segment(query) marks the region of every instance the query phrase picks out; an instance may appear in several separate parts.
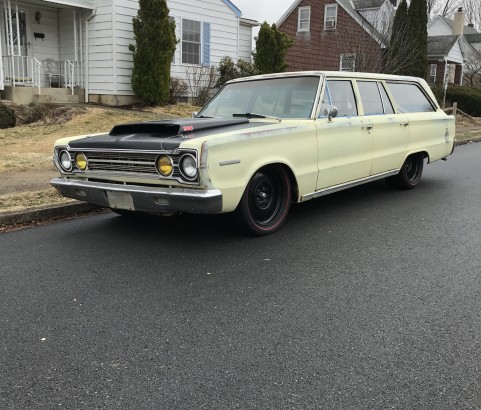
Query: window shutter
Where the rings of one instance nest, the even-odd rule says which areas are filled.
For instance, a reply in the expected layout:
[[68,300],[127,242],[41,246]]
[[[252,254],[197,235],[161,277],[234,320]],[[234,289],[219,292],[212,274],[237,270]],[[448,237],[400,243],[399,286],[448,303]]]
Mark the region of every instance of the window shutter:
[[203,23],[203,40],[202,65],[204,66],[210,66],[210,23],[204,22]]

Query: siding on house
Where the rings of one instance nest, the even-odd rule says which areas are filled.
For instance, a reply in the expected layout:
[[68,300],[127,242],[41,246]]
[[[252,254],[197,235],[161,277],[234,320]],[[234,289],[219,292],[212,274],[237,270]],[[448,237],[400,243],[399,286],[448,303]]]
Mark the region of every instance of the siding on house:
[[[138,0],[98,0],[96,15],[89,23],[89,94],[98,94],[132,95],[131,84],[131,74],[133,66],[132,54],[127,47],[134,42],[133,36],[132,19],[137,15],[138,7]],[[176,24],[176,37],[180,40],[177,46],[171,68],[171,76],[186,79],[186,70],[189,65],[182,63],[182,22],[184,18],[201,22],[201,39],[208,38],[206,25],[210,25],[210,44],[201,43],[201,62],[209,61],[209,65],[217,65],[224,56],[229,55],[236,61],[240,56],[247,61],[251,61],[251,30],[239,24],[239,19],[231,8],[220,0],[195,0],[187,2],[176,0],[172,0],[167,3]],[[209,56],[203,55],[207,50],[211,51]]]
[[449,61],[453,61],[462,64],[464,60],[462,52],[459,43],[459,41],[457,41],[452,48],[449,53],[447,57]]
[[[238,50],[239,23],[238,18],[235,14],[226,4],[219,0],[195,0],[188,3],[181,1],[169,1],[168,4],[170,11],[170,15],[175,18],[176,26],[176,37],[180,40],[177,46],[174,63],[172,65],[172,76],[186,79],[186,70],[189,65],[182,63],[182,19],[188,19],[210,24],[210,65],[216,66],[224,56],[229,55],[236,61],[239,55]],[[201,54],[205,48],[201,46]],[[200,30],[204,30],[203,23]],[[204,61],[203,55],[200,62]],[[203,39],[203,31],[200,38]]]
[[452,31],[444,22],[439,19],[435,19],[429,27],[428,25],[428,36],[436,36],[453,35]]
[[115,63],[114,52],[116,48],[113,35],[115,0],[97,0],[96,14],[88,24],[88,89],[90,94],[115,94],[116,88],[114,70]]
[[242,59],[246,61],[251,62],[252,57],[251,52],[252,54],[252,31],[251,27],[240,24],[239,47],[239,59]]

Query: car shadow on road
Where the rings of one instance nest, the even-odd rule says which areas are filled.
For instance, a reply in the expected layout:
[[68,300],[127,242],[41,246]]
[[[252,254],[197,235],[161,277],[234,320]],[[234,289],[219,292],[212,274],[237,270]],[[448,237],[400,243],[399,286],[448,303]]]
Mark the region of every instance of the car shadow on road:
[[[422,197],[428,191],[443,189],[435,180],[426,180],[414,190],[408,191],[390,188],[384,181],[377,181],[357,187],[335,193],[302,203],[292,205],[286,222],[274,236],[278,239],[287,239],[293,236],[297,238],[302,237],[302,233],[309,230],[313,226],[322,231],[324,225],[329,221],[336,221],[341,224],[347,216],[369,217],[374,212],[383,212],[398,207],[401,202],[412,200],[413,196]],[[111,235],[138,240],[156,240],[167,237],[170,242],[190,243],[198,241],[208,241],[214,243],[230,239],[245,240],[255,238],[241,228],[241,224],[234,213],[211,215],[201,215],[185,214],[169,216],[138,215],[134,214],[130,216],[118,215],[112,212],[103,216],[103,220],[99,222],[99,229],[109,232]],[[257,238],[257,240],[270,242],[269,236]]]

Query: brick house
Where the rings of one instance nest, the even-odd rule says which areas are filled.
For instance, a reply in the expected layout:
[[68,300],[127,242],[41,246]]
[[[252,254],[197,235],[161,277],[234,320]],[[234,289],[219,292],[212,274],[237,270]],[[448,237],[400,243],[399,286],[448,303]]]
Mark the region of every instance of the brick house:
[[470,71],[470,64],[474,64],[478,67],[481,67],[481,34],[475,29],[473,24],[465,25],[465,14],[461,7],[454,15],[454,19],[451,20],[443,16],[437,16],[428,26],[428,47],[427,52],[429,68],[429,72],[427,81],[432,84],[445,85],[451,84],[458,85],[463,85],[463,77]]
[[277,23],[279,29],[294,39],[294,43],[285,56],[289,71],[312,70],[372,71],[379,71],[383,50],[387,47],[390,27],[395,11],[396,0],[296,0]]

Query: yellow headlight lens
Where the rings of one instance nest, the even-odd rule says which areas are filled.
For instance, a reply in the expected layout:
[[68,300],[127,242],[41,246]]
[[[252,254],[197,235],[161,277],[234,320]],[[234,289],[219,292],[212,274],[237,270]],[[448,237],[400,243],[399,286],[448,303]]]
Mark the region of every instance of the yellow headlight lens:
[[173,170],[173,166],[171,158],[168,156],[162,155],[164,156],[160,156],[157,160],[157,168],[161,175],[165,176],[169,176],[171,175]]
[[75,163],[78,169],[82,171],[85,171],[87,167],[88,161],[87,163],[87,159],[84,153],[80,152],[75,155]]

